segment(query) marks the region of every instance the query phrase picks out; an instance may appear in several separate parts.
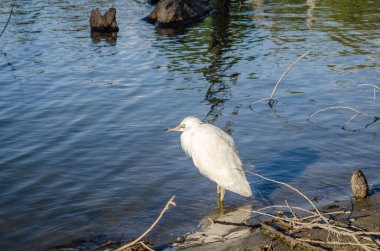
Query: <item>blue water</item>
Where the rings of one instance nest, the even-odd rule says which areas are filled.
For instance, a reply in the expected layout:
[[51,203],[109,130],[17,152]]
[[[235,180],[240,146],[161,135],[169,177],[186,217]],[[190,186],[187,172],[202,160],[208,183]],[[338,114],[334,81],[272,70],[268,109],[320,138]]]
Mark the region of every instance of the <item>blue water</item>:
[[[198,24],[181,31],[158,30],[141,20],[154,8],[142,0],[114,1],[16,1],[11,20],[0,41],[0,250],[42,250],[85,242],[127,241],[143,232],[154,220],[170,197],[176,194],[177,207],[170,209],[148,238],[156,244],[172,241],[177,236],[197,229],[198,221],[216,209],[216,185],[203,178],[180,148],[179,135],[166,133],[164,129],[179,123],[186,116],[195,115],[228,131],[234,138],[247,169],[294,185],[312,198],[318,196],[319,204],[350,197],[349,179],[354,169],[361,167],[371,184],[379,185],[380,142],[378,134],[380,122],[364,127],[373,120],[359,115],[343,131],[342,126],[355,114],[347,110],[331,110],[317,114],[308,122],[309,116],[319,109],[331,106],[348,106],[379,117],[380,96],[373,98],[373,89],[359,84],[380,84],[380,4],[377,0],[331,1],[285,1],[218,1],[219,10]],[[255,198],[244,198],[231,193],[226,194],[226,208],[249,203],[255,208],[288,200],[301,206],[305,202],[286,189],[248,175]],[[91,40],[89,28],[89,12],[97,6],[103,12],[111,6],[117,7],[117,18],[120,29],[117,40],[113,42]],[[251,104],[270,95],[275,84],[288,65],[307,50],[311,52],[291,69],[276,91],[277,103],[272,109],[264,103]],[[1,1],[0,6],[0,28],[5,25],[13,1]]]

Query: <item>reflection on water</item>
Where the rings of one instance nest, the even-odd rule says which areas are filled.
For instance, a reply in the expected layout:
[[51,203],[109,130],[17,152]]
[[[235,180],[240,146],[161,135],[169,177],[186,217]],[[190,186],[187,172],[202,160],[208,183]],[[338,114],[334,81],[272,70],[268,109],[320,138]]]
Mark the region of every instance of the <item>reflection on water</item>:
[[229,0],[223,0],[221,1],[212,1],[211,4],[217,10],[213,12],[211,19],[211,38],[208,50],[211,53],[209,67],[200,70],[204,73],[205,78],[210,84],[206,93],[205,99],[210,105],[210,109],[205,119],[208,123],[214,123],[222,114],[224,103],[228,99],[231,94],[229,85],[231,84],[227,78],[226,73],[234,62],[228,63],[225,55],[230,49],[229,25],[229,14],[231,5]]
[[[322,112],[311,125],[306,119],[316,110],[330,106],[350,106],[370,114],[379,115],[379,101],[373,98],[373,90],[359,84],[379,84],[380,2],[373,0],[336,1],[320,0],[243,1],[235,0],[212,1],[215,11],[201,23],[179,30],[158,30],[142,20],[154,7],[143,1],[33,1],[16,2],[14,13],[7,29],[1,38],[0,77],[0,250],[41,250],[76,241],[100,244],[110,240],[129,240],[144,231],[158,215],[165,201],[175,193],[177,205],[148,237],[155,243],[165,243],[189,231],[198,232],[197,223],[215,209],[215,185],[202,177],[181,151],[178,136],[163,134],[163,129],[177,123],[187,116],[195,115],[224,129],[234,137],[247,170],[255,172],[290,183],[311,197],[321,197],[320,204],[350,195],[349,182],[351,172],[360,166],[372,184],[378,184],[380,180],[378,170],[380,142],[377,135],[379,122],[357,132],[346,132],[340,128],[347,120],[347,114],[341,111]],[[254,198],[246,198],[227,192],[225,206],[229,208],[247,204],[258,207],[287,200],[294,206],[304,202],[284,188],[247,175],[254,193]],[[92,39],[88,19],[92,8],[104,9],[117,8],[119,29],[117,40]],[[269,95],[278,79],[287,66],[306,50],[312,52],[294,66],[282,82],[277,92],[278,101],[273,111],[264,104],[257,104],[253,110],[249,109],[250,104]],[[10,9],[10,1],[1,1],[0,23],[5,23]],[[351,124],[354,128],[364,122],[357,117]]]
[[98,32],[91,32],[91,37],[94,42],[99,42],[103,39],[104,39],[109,43],[115,45],[115,44],[117,40],[117,32],[106,33]]

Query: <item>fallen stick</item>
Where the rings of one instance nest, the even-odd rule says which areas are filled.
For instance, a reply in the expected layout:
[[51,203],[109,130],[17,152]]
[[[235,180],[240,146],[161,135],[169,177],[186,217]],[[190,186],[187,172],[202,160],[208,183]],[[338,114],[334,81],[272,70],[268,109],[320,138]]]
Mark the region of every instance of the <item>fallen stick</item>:
[[175,202],[174,201],[175,196],[172,196],[170,200],[169,200],[164,208],[161,212],[160,214],[153,224],[139,237],[135,240],[115,250],[117,251],[121,251],[125,249],[134,245],[142,240],[156,225],[162,217],[165,212],[169,209],[171,205],[176,206]]

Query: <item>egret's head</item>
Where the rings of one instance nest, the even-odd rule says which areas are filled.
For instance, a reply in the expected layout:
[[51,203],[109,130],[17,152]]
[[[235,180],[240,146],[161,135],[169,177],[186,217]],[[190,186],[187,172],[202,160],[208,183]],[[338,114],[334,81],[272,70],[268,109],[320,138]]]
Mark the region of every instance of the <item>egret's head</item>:
[[190,129],[203,123],[201,120],[193,116],[188,116],[190,117],[187,117],[178,125],[172,128],[169,128],[164,131],[178,131],[182,132]]

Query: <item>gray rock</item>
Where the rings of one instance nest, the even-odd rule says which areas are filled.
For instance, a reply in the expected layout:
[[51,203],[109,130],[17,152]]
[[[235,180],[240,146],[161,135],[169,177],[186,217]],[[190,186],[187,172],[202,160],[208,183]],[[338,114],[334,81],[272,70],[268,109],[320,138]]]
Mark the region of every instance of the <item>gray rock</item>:
[[360,169],[357,169],[353,174],[351,180],[351,186],[353,194],[356,200],[357,199],[362,199],[367,197],[368,193],[369,190],[367,181],[364,175]]
[[155,24],[159,27],[176,27],[186,25],[197,22],[201,21],[211,12],[211,7],[205,2],[201,0],[160,0],[157,4],[155,8],[145,19],[147,21]]

